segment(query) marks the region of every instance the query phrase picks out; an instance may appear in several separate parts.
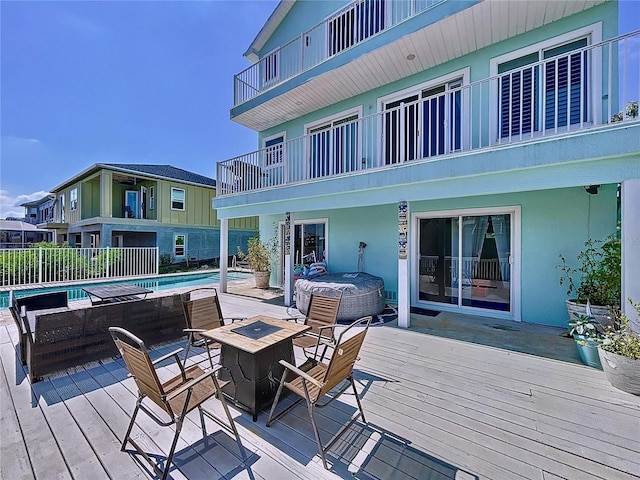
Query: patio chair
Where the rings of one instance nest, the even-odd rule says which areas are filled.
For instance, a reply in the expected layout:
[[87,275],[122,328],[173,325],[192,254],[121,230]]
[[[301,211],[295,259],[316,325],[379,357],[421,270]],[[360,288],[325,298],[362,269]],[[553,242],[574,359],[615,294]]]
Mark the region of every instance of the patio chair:
[[[225,321],[223,317],[218,295],[216,289],[211,287],[202,287],[187,292],[182,295],[183,306],[187,328],[183,331],[188,334],[188,339],[185,351],[184,361],[186,362],[191,348],[193,347],[206,349],[211,368],[214,368],[213,360],[211,354],[211,349],[215,349],[220,350],[220,344],[202,336],[201,333],[224,325]],[[245,318],[230,318],[231,323],[237,320],[242,320]]]
[[[366,423],[363,411],[353,378],[353,368],[370,324],[372,317],[368,316],[355,321],[340,334],[333,351],[330,361],[326,363],[319,362],[309,370],[305,372],[281,359],[280,364],[285,367],[277,392],[272,405],[266,425],[270,426],[272,422],[287,413],[301,401],[306,400],[308,411],[324,467],[328,469],[325,454],[347,429],[360,418]],[[358,407],[358,411],[351,419],[348,424],[342,427],[327,444],[323,445],[315,418],[315,409],[327,406],[347,390],[351,385]],[[294,403],[276,415],[275,410],[284,387],[299,397]],[[351,335],[353,328],[364,323],[364,328],[354,335]],[[331,390],[346,381],[346,383],[335,393]],[[287,382],[289,372],[296,376]],[[329,396],[328,400],[323,403],[319,402],[325,396]]]
[[[185,369],[178,355],[182,349],[176,350],[152,362],[144,342],[123,328],[110,326],[109,331],[130,373],[134,378],[138,388],[138,399],[120,450],[124,451],[128,442],[148,461],[163,480],[167,477],[185,416],[197,407],[199,411],[203,437],[207,436],[204,416],[206,416],[234,435],[243,461],[247,458],[237,430],[221,390],[228,382],[217,380],[215,370],[205,373],[199,366],[195,365]],[[163,470],[139,446],[130,435],[139,409],[143,411],[160,426],[169,426],[175,424],[175,434]],[[180,370],[180,374],[163,383],[159,380],[155,365],[173,356]],[[215,396],[220,400],[227,419],[221,418],[203,407],[202,403]],[[169,418],[165,421],[149,409],[143,402],[147,398],[163,411]]]
[[[300,347],[309,361],[315,363],[323,360],[328,347],[335,345],[336,340],[334,334],[334,329],[337,319],[342,293],[338,291],[336,297],[332,297],[311,293],[307,313],[303,323],[312,327],[310,331],[306,332],[298,337],[293,339],[294,346]],[[286,320],[299,322],[301,319],[293,317]],[[318,351],[322,346],[322,353],[318,358]]]

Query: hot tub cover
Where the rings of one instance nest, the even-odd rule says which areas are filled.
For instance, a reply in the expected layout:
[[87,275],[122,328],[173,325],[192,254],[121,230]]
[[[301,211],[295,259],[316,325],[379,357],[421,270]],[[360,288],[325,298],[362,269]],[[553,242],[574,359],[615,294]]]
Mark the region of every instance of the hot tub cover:
[[338,313],[338,321],[350,321],[369,315],[377,315],[384,310],[385,304],[384,283],[383,279],[363,272],[344,272],[321,275],[313,278],[297,280],[295,285],[296,295],[296,305],[299,311],[306,315],[310,299],[311,293],[329,296],[337,296],[338,291],[343,292]]

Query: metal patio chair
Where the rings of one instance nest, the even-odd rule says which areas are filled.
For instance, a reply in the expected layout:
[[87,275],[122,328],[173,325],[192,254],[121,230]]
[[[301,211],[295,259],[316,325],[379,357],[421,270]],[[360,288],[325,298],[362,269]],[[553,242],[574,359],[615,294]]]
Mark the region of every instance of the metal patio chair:
[[[193,347],[206,349],[211,368],[213,369],[214,365],[211,353],[211,349],[215,349],[220,350],[220,344],[202,336],[201,333],[225,325],[218,294],[216,289],[212,287],[203,287],[191,290],[182,294],[182,299],[187,327],[184,332],[188,334],[188,339],[185,351],[184,361],[186,362],[191,348]],[[244,318],[239,317],[227,319],[232,322],[243,320]]]
[[[296,338],[293,341],[294,346],[301,348],[309,361],[313,363],[323,360],[328,347],[335,345],[336,341],[334,333],[334,328],[336,323],[342,295],[342,292],[337,291],[337,296],[332,297],[311,293],[307,313],[304,319],[293,317],[285,320],[300,322],[311,326],[311,330]],[[322,347],[322,351],[320,357],[317,355]]]
[[[266,423],[267,427],[275,420],[287,413],[301,401],[305,400],[323,464],[328,469],[325,454],[345,431],[360,418],[366,423],[363,411],[353,378],[353,368],[373,317],[369,316],[357,320],[347,327],[340,335],[333,349],[333,353],[328,363],[319,362],[309,370],[305,372],[283,360],[279,361],[285,368]],[[323,445],[318,427],[315,420],[315,409],[327,406],[345,392],[350,387],[352,387],[359,411],[351,418],[348,424],[344,426],[334,435],[330,441]],[[276,415],[275,410],[282,393],[285,387],[291,392],[299,397],[294,403]],[[359,324],[365,325],[356,335],[351,335],[353,329]],[[334,393],[333,389],[346,381],[346,384]],[[328,400],[323,403],[319,402],[325,396],[329,396]],[[292,380],[286,380],[291,372]]]
[[[138,388],[138,399],[120,450],[124,451],[128,442],[148,461],[163,480],[167,477],[185,416],[194,409],[198,408],[204,439],[207,435],[204,416],[206,416],[235,436],[242,459],[246,459],[245,451],[221,390],[227,383],[216,378],[216,369],[205,373],[197,364],[185,369],[178,355],[182,348],[170,353],[154,361],[150,359],[149,353],[143,341],[121,327],[110,327],[109,331],[130,373],[134,378]],[[160,426],[175,425],[175,434],[163,470],[144,452],[130,435],[139,409],[143,411]],[[180,374],[163,383],[159,380],[155,365],[173,356],[180,370]],[[213,397],[217,397],[222,404],[226,420],[205,409],[201,404]],[[164,420],[154,413],[143,402],[146,398],[167,414],[168,420]]]

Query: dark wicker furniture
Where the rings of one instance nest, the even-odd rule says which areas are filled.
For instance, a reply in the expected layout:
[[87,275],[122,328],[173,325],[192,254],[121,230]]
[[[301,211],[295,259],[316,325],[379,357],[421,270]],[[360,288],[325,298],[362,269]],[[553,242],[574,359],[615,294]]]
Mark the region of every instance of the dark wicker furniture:
[[124,328],[151,345],[162,342],[176,340],[184,336],[183,330],[185,322],[180,294],[148,298],[143,300],[109,303],[82,308],[27,310],[25,315],[21,317],[21,323],[26,333],[26,361],[31,382],[37,381],[44,375],[118,354],[107,328],[115,326]]

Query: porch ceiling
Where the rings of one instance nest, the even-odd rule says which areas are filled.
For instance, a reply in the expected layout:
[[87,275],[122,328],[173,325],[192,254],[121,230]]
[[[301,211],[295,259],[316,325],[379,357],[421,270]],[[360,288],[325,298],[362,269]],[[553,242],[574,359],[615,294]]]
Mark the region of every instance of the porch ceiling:
[[[232,112],[232,120],[256,131],[261,131],[294,119],[322,108],[444,63],[487,46],[521,34],[600,4],[606,0],[580,0],[494,1],[486,0],[363,55],[342,66],[309,78],[300,85],[272,98],[273,93],[266,92],[255,98],[259,104],[236,115]],[[416,55],[411,62],[405,58],[410,54]],[[308,75],[313,69],[299,75]]]

